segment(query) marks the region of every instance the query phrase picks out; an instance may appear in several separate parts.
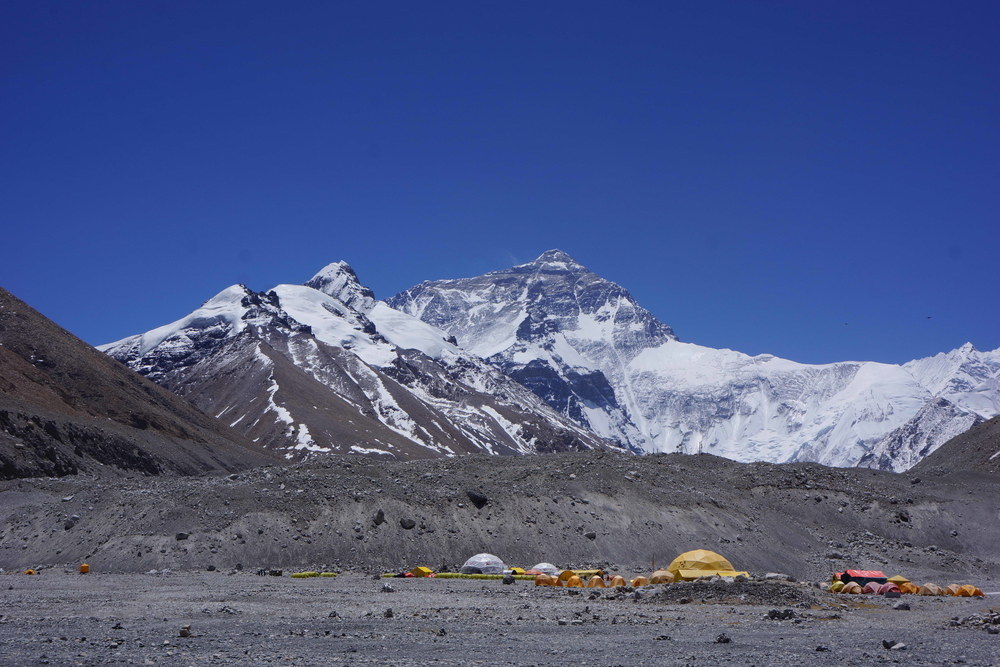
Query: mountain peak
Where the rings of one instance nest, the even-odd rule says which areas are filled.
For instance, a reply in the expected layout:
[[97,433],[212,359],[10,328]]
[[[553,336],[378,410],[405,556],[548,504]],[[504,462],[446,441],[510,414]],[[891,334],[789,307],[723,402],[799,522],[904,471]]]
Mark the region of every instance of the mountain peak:
[[304,284],[339,300],[349,307],[366,314],[375,304],[376,299],[371,289],[362,285],[352,267],[346,261],[339,261],[326,265]]
[[568,254],[558,249],[552,249],[544,252],[534,260],[527,265],[549,268],[564,269],[581,269],[586,268]]

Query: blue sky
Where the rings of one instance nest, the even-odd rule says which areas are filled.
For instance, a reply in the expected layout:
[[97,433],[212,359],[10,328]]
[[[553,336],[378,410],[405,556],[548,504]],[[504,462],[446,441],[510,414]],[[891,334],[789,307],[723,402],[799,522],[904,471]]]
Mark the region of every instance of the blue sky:
[[1000,147],[1000,5],[994,2],[582,2],[52,3],[7,1],[0,10],[0,216],[4,246],[0,284],[90,343],[106,342],[171,321],[236,281],[257,289],[304,280],[326,263],[345,258],[381,298],[426,279],[475,275],[530,260],[548,248],[562,248],[601,275],[622,284],[686,341],[813,362],[860,359],[900,362],[972,342],[982,349],[999,347]]

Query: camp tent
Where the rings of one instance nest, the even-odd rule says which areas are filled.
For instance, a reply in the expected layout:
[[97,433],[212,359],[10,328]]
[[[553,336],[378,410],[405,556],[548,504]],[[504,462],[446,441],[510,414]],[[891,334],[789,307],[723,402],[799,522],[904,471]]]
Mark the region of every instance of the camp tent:
[[891,582],[887,582],[878,586],[878,594],[883,595],[890,592],[895,593],[901,593],[900,588],[896,584]]
[[666,570],[657,570],[650,576],[650,584],[665,584],[674,582],[675,578],[673,574]]
[[830,585],[829,591],[833,593],[840,593],[845,586],[844,582],[839,581],[835,581],[834,583]]
[[875,582],[879,584],[886,583],[887,579],[886,575],[882,571],[862,570],[847,570],[841,573],[837,573],[836,577],[840,580],[846,583],[851,582],[855,582],[862,586],[870,582]]
[[945,587],[946,594],[950,595],[955,596],[959,595],[960,586],[956,584],[951,584]]
[[649,579],[643,576],[637,576],[631,582],[632,587],[640,587],[645,586],[649,584]]
[[566,585],[566,582],[573,577],[579,576],[572,570],[564,570],[558,574],[558,579],[561,585]]
[[666,569],[675,576],[676,580],[690,580],[712,575],[729,576],[748,573],[735,571],[731,563],[724,557],[717,553],[703,549],[699,549],[683,553],[676,557]]
[[605,588],[606,585],[602,577],[595,575],[588,580],[587,587],[590,588]]
[[932,583],[927,583],[924,585],[919,587],[918,595],[929,596],[938,596],[944,594],[943,589],[936,584]]
[[845,584],[841,590],[841,593],[850,594],[860,594],[863,590],[861,586],[855,582],[849,582]]
[[901,584],[910,582],[910,580],[900,575],[896,575],[888,578],[887,581],[889,583],[894,583],[898,586]]
[[612,587],[626,586],[628,584],[623,577],[619,575],[615,575],[611,580],[610,585]]
[[555,578],[549,575],[543,574],[536,575],[534,580],[535,586],[551,586],[555,585]]
[[870,581],[863,586],[862,591],[865,594],[879,594],[881,584],[873,581]]
[[959,587],[957,595],[963,597],[977,597],[984,596],[981,590],[976,587],[972,585],[963,585]]
[[467,560],[460,570],[461,574],[502,574],[506,568],[503,562],[497,556],[487,553],[481,553],[473,556]]
[[582,580],[579,576],[574,574],[574,575],[565,580],[564,586],[569,587],[583,587],[584,585]]
[[907,581],[900,584],[899,585],[900,592],[904,594],[917,594],[919,591],[919,587],[915,584],[911,582]]
[[525,572],[529,574],[543,574],[557,576],[560,574],[561,570],[552,564],[547,562],[540,562]]

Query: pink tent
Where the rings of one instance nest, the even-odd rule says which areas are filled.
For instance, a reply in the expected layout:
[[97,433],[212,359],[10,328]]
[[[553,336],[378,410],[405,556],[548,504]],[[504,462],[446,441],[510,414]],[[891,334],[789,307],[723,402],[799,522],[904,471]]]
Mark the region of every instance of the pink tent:
[[898,593],[901,592],[898,586],[894,583],[889,582],[884,584],[883,584],[878,587],[878,594],[883,595],[887,593],[892,592]]
[[881,585],[875,582],[868,582],[863,588],[862,592],[865,594],[879,594]]

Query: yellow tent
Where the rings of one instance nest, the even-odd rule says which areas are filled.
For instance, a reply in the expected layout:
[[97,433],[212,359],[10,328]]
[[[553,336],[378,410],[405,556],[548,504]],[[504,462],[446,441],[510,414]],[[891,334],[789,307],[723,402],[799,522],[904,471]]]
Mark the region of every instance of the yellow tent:
[[893,583],[898,586],[901,584],[910,582],[910,580],[900,575],[896,575],[887,579],[887,583]]
[[624,578],[619,575],[615,575],[612,579],[610,583],[610,587],[626,586],[627,584]]
[[650,584],[665,584],[675,582],[675,576],[667,570],[657,570],[650,576]]
[[631,581],[631,585],[634,587],[640,587],[645,586],[649,584],[649,579],[643,576],[638,576]]
[[902,594],[917,594],[919,591],[919,587],[915,584],[909,581],[899,584],[898,586]]
[[564,570],[557,576],[561,586],[566,584],[564,583],[572,577],[577,576],[575,572],[571,570]]
[[735,571],[731,563],[724,557],[717,553],[703,549],[699,549],[683,553],[674,559],[666,569],[678,579],[683,580],[689,580],[712,575],[729,576],[734,576],[748,573]]
[[411,570],[411,574],[418,578],[427,577],[434,573],[430,568],[423,566],[419,566]]
[[513,575],[524,575],[526,571],[522,568],[516,567],[512,567],[510,573]]
[[836,581],[830,585],[829,591],[833,593],[837,593],[841,592],[845,585],[843,581]]
[[605,588],[606,585],[602,577],[595,575],[588,580],[587,587],[590,588]]
[[946,595],[958,596],[959,594],[960,586],[956,584],[951,584],[945,587]]
[[576,575],[574,575],[567,579],[564,584],[567,587],[583,587],[584,585],[580,577]]

